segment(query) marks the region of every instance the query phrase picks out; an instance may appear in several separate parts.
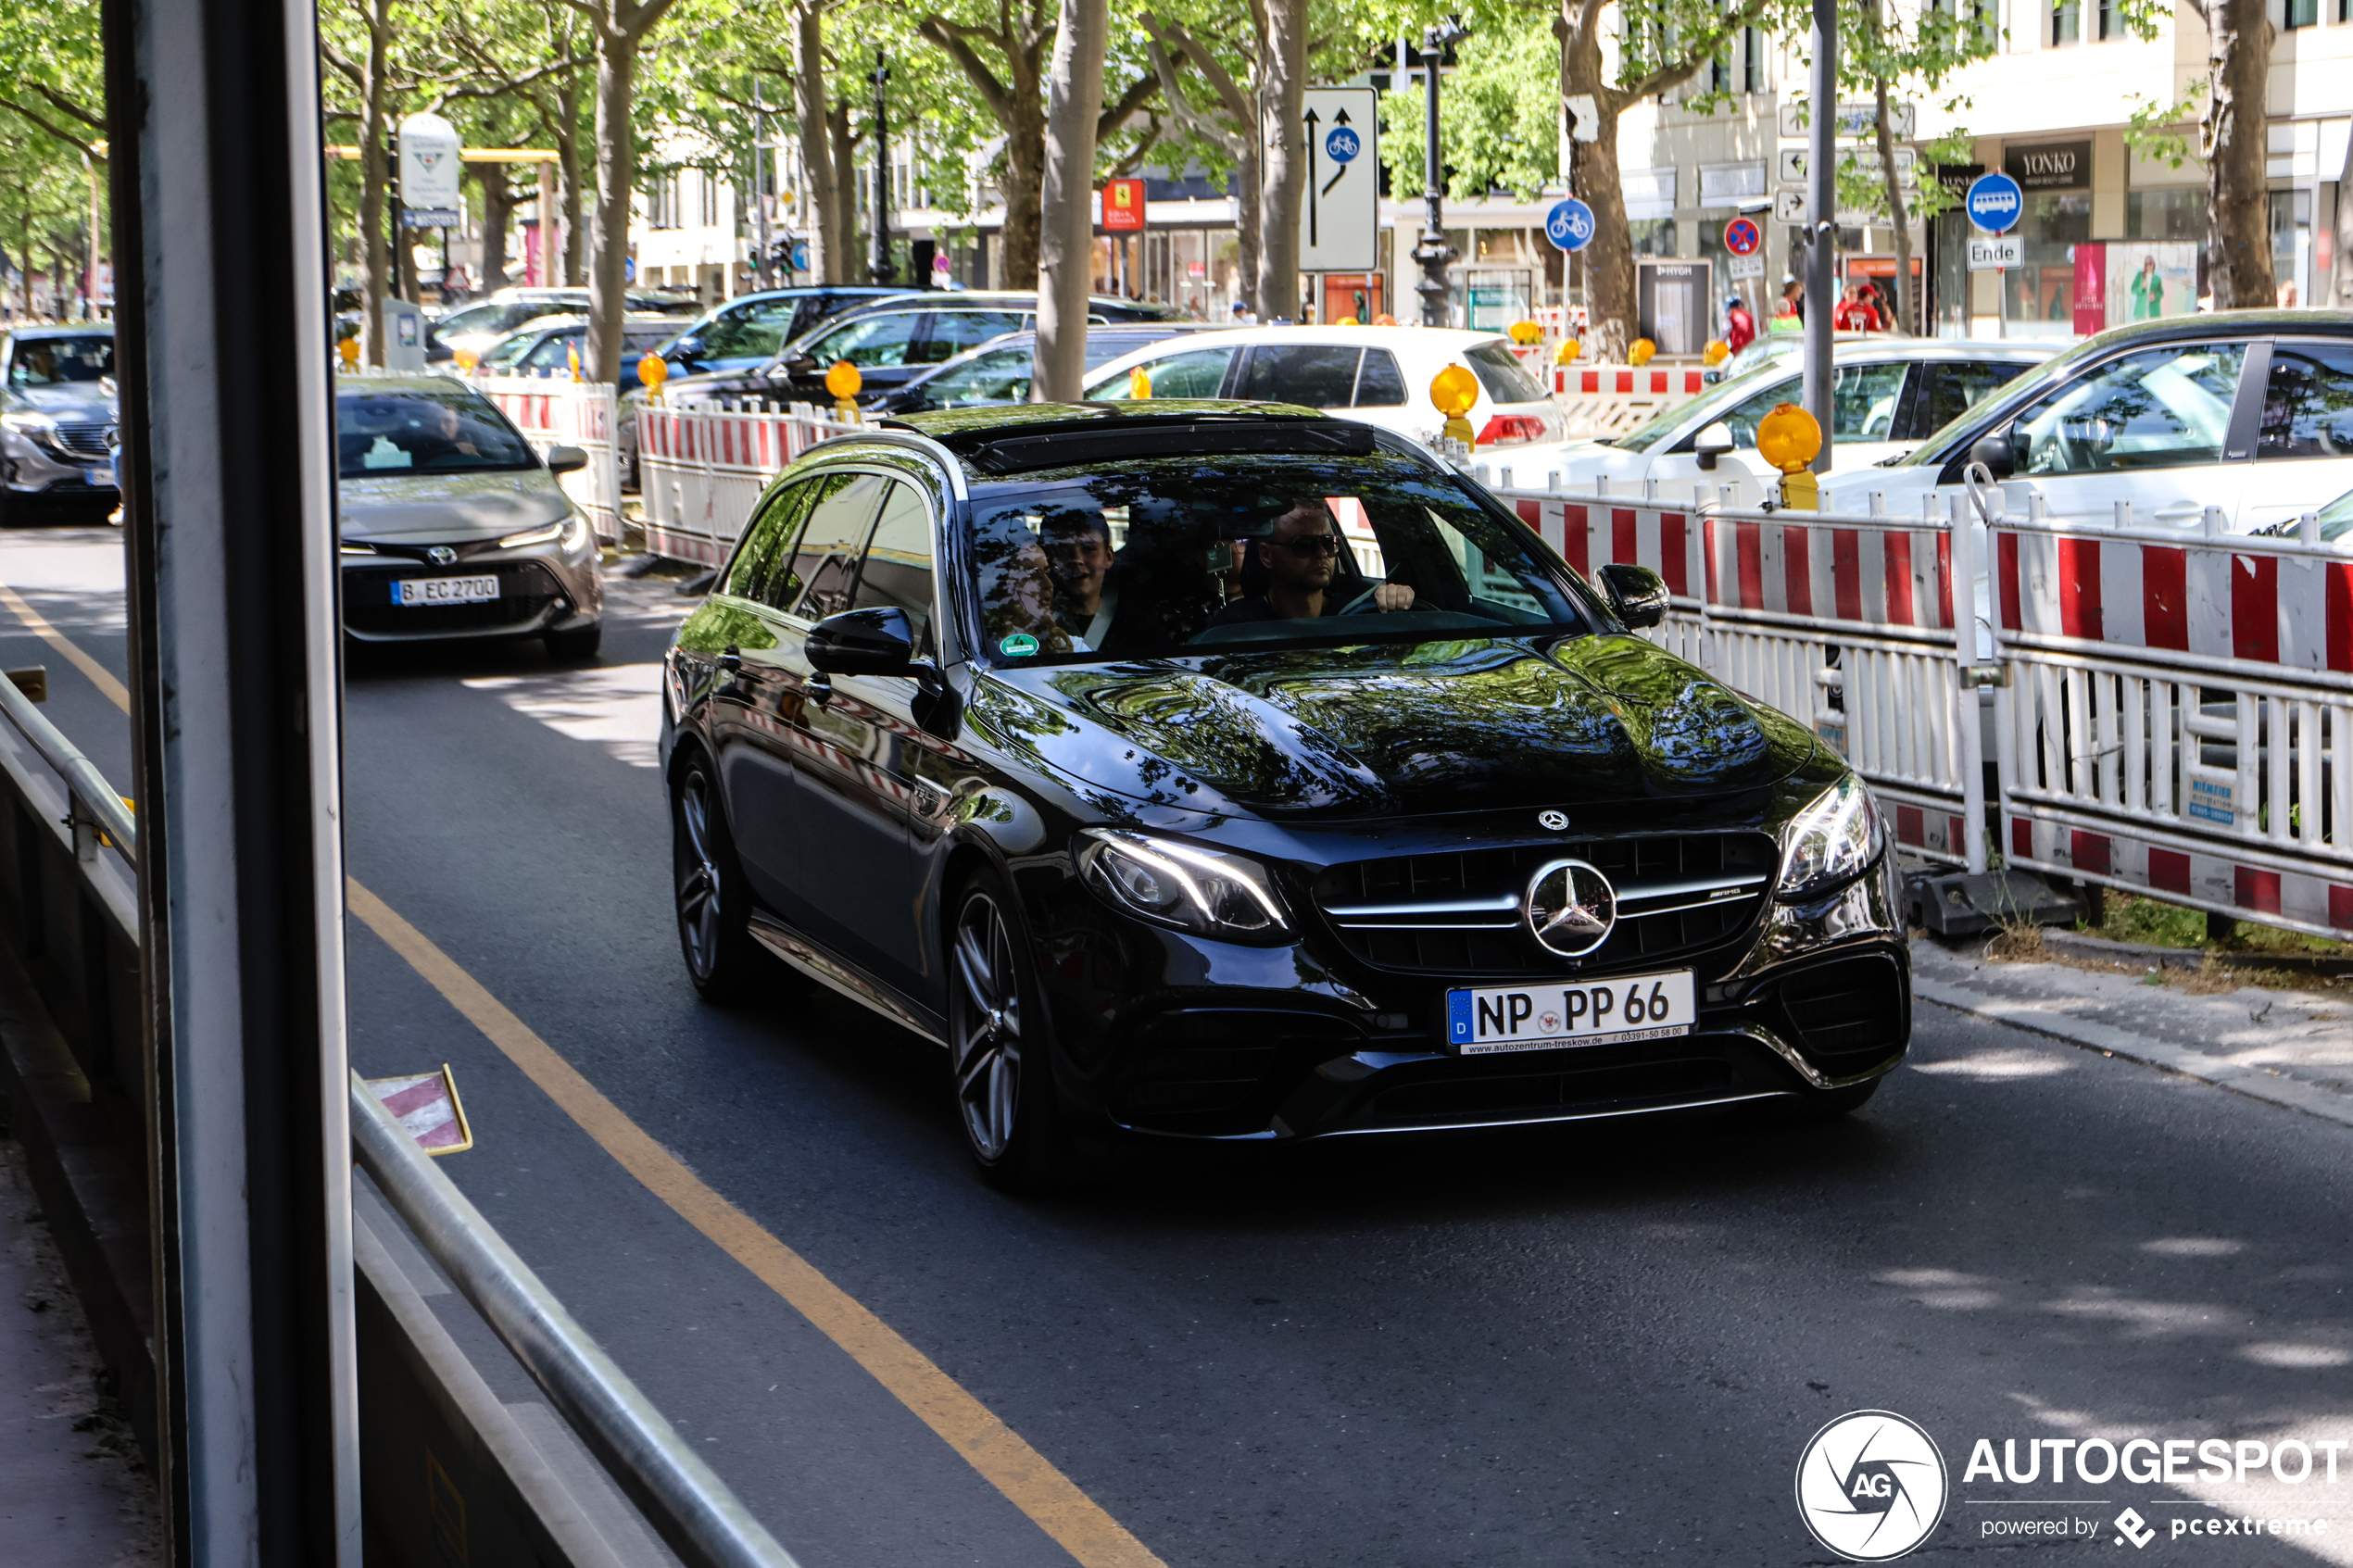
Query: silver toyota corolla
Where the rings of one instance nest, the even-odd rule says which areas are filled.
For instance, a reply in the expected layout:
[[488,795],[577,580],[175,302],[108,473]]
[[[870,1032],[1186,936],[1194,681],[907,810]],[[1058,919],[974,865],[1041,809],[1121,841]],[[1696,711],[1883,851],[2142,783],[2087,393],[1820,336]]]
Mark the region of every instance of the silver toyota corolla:
[[565,495],[555,476],[585,466],[587,458],[575,447],[555,446],[544,461],[492,403],[454,378],[414,376],[354,378],[340,383],[337,397],[344,616],[347,634],[364,641],[541,637],[554,658],[578,660],[594,656],[600,641],[602,594],[597,546],[588,520]]

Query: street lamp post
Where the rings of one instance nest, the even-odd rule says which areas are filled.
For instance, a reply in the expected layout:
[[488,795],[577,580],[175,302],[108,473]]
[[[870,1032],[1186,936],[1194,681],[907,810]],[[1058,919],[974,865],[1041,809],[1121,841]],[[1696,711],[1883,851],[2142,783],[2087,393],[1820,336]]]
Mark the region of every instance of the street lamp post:
[[886,91],[889,74],[883,51],[877,49],[875,68],[869,77],[875,90],[873,130],[875,157],[873,202],[872,249],[869,266],[870,282],[879,286],[895,282],[889,232],[890,173]]
[[1422,52],[1426,94],[1426,225],[1412,257],[1422,266],[1423,277],[1415,287],[1421,299],[1421,320],[1424,326],[1445,327],[1449,318],[1446,268],[1459,254],[1447,243],[1442,220],[1442,159],[1440,145],[1440,64],[1443,50],[1468,34],[1457,20],[1450,19],[1425,29]]

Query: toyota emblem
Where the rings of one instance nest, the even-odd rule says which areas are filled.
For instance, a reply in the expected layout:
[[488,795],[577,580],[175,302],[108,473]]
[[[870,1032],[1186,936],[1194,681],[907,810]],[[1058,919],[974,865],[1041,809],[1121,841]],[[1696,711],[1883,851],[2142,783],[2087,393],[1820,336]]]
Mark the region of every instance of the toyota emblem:
[[448,566],[454,564],[458,558],[458,553],[453,547],[445,545],[431,546],[426,552],[428,559],[434,564],[440,566]]
[[1542,946],[1560,956],[1577,959],[1592,952],[1606,941],[1617,917],[1614,887],[1600,871],[1583,860],[1568,859],[1547,863],[1531,881],[1524,903],[1524,917],[1531,933]]
[[1546,809],[1539,813],[1539,822],[1541,826],[1549,831],[1557,832],[1566,831],[1569,825],[1569,820],[1566,813],[1557,809]]

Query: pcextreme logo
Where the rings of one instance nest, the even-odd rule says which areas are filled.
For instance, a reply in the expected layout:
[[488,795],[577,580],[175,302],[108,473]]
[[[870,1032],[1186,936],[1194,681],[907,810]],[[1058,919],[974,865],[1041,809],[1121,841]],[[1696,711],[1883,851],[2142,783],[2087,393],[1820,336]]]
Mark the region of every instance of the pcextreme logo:
[[1851,1562],[1878,1562],[1902,1557],[1924,1541],[1942,1519],[1948,1497],[1948,1477],[1941,1452],[1924,1429],[1906,1417],[1885,1411],[1859,1411],[1838,1417],[1820,1429],[1805,1447],[1797,1468],[1795,1488],[1800,1516],[1822,1547]]

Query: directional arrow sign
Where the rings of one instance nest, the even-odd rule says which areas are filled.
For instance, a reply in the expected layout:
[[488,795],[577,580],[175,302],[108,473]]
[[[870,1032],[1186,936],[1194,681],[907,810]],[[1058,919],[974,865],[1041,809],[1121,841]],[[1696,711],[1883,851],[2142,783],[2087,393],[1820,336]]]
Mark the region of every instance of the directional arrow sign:
[[1378,219],[1378,94],[1372,88],[1308,88],[1302,114],[1303,147],[1308,181],[1301,213],[1301,269],[1304,271],[1369,271],[1379,266]]

